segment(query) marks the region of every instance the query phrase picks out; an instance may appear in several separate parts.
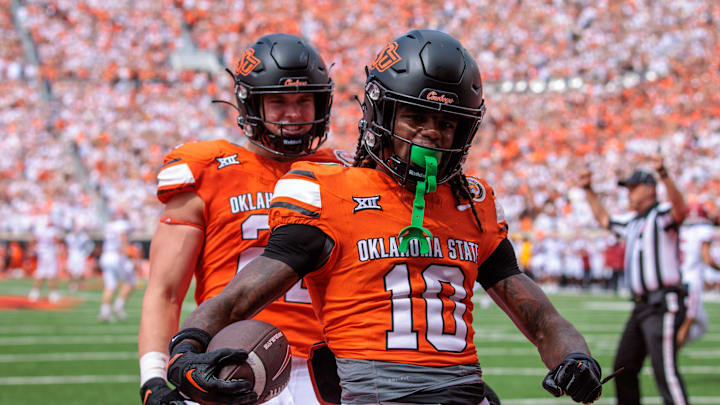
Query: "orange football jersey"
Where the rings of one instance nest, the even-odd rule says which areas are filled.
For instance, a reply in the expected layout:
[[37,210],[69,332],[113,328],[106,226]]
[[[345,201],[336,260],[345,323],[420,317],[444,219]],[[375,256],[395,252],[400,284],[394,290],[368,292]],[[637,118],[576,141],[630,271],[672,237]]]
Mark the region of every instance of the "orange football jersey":
[[[194,272],[196,280],[195,300],[199,304],[219,294],[239,270],[262,253],[269,237],[268,211],[274,185],[279,178],[288,171],[292,162],[281,162],[256,154],[225,140],[216,140],[190,143],[179,146],[168,154],[158,175],[157,197],[164,203],[178,193],[192,191],[204,201],[205,234],[203,247]],[[323,339],[321,329],[310,305],[310,301],[306,288],[299,282],[285,296],[269,306],[254,318],[269,322],[281,329],[288,338],[294,355],[306,357],[309,346]],[[337,162],[343,151],[321,150],[302,159],[309,160]]]
[[287,224],[312,225],[322,230],[336,242],[327,264],[304,277],[315,311],[323,326],[328,345],[338,357],[374,360],[432,366],[443,366],[478,362],[473,342],[471,298],[479,267],[507,235],[507,224],[491,189],[484,181],[468,177],[476,210],[483,227],[481,232],[467,203],[457,206],[449,184],[439,185],[436,192],[425,195],[426,206],[423,226],[431,232],[429,253],[422,256],[416,239],[411,242],[407,253],[399,252],[398,232],[410,224],[414,193],[400,186],[388,175],[380,170],[298,162],[277,182],[270,210],[270,229]]

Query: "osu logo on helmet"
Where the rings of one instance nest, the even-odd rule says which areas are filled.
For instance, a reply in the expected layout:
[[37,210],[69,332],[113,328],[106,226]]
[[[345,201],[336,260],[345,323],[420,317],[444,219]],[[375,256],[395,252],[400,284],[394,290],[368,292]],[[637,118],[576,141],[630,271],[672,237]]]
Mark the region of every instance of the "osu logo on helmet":
[[377,56],[371,66],[371,69],[375,69],[379,72],[383,72],[401,60],[403,59],[396,51],[398,47],[398,43],[394,41],[387,44],[383,49]]
[[254,56],[255,50],[251,48],[246,50],[242,57],[238,62],[235,74],[238,75],[246,76],[252,72],[261,62],[258,58]]

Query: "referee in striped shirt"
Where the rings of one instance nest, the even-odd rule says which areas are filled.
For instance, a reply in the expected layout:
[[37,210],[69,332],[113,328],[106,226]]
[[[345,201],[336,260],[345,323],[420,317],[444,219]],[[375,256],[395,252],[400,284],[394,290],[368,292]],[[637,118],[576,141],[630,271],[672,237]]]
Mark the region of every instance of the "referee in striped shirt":
[[676,363],[677,349],[676,336],[685,316],[684,293],[679,263],[678,230],[686,214],[686,208],[683,197],[668,174],[661,157],[653,157],[653,167],[666,188],[669,202],[661,203],[657,200],[655,177],[650,172],[637,170],[629,177],[619,181],[619,185],[628,188],[630,212],[624,215],[610,216],[591,187],[591,174],[588,170],[580,176],[580,186],[584,188],[588,202],[597,221],[604,227],[626,239],[625,262],[626,279],[635,304],[620,341],[615,358],[614,369],[626,368],[615,380],[618,405],[640,404],[640,390],[638,376],[645,358],[649,353],[658,389],[665,404],[687,405],[687,394]]

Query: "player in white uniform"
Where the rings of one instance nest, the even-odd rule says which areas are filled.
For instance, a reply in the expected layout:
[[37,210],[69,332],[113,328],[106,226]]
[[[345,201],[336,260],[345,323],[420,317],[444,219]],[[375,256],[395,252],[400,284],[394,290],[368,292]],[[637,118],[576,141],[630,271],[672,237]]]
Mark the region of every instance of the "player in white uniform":
[[75,224],[72,231],[67,234],[65,238],[65,242],[67,246],[68,252],[67,266],[71,281],[68,287],[71,291],[77,290],[84,275],[87,259],[94,248],[94,244],[90,239],[88,235],[79,224]]
[[704,273],[710,268],[720,272],[720,265],[714,261],[710,254],[710,247],[714,233],[714,229],[711,223],[707,218],[707,214],[701,205],[691,203],[689,215],[680,229],[680,244],[683,280],[688,289],[687,306],[687,315],[677,335],[678,344],[682,345],[696,340],[706,332],[708,327],[707,315],[702,302],[702,296],[704,285]]
[[[136,280],[134,268],[127,257],[128,243],[128,236],[130,229],[130,225],[122,211],[117,211],[113,220],[106,224],[105,229],[103,247],[103,252],[100,257],[100,265],[103,274],[104,290],[102,296],[102,302],[98,319],[104,322],[109,322],[118,319],[124,319],[126,315],[124,309],[125,303],[134,288]],[[111,308],[111,303],[115,292],[119,287],[119,292]]]
[[53,225],[49,219],[43,217],[36,225],[34,232],[36,241],[37,267],[34,276],[34,281],[31,289],[28,295],[28,299],[33,302],[39,299],[43,281],[47,280],[49,289],[48,300],[54,303],[59,301],[60,296],[57,290],[58,265],[57,256],[58,229]]
[[563,260],[564,254],[564,244],[560,239],[560,235],[555,231],[551,231],[544,242],[545,251],[544,266],[545,274],[549,283],[548,287],[552,290],[558,287],[563,271],[564,264]]

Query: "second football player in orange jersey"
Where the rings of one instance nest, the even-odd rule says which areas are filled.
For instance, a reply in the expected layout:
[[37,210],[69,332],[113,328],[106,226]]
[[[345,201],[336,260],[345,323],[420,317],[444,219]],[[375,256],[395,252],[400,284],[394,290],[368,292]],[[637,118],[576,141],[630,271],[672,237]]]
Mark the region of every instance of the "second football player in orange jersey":
[[[276,34],[262,37],[244,53],[233,76],[240,125],[249,142],[245,147],[223,140],[197,142],[181,145],[168,154],[158,176],[157,198],[166,206],[152,242],[150,279],[144,300],[139,336],[142,396],[145,405],[166,403],[180,395],[167,387],[164,380],[167,360],[167,341],[177,330],[182,302],[193,276],[196,280],[195,299],[198,304],[220,293],[237,272],[263,251],[269,236],[268,211],[275,182],[298,160],[337,162],[341,153],[318,148],[327,138],[333,84],[320,57],[306,42],[294,35]],[[306,288],[299,282],[255,317],[279,327],[287,336],[296,359],[289,388],[277,400],[307,404],[317,403],[305,365],[309,346],[323,339],[320,326],[313,312]]]
[[[414,30],[387,45],[368,68],[355,167],[298,162],[276,184],[270,210],[271,237],[263,253],[234,278],[221,294],[197,307],[171,342],[171,352],[175,359],[168,367],[168,378],[198,398],[228,397],[233,392],[232,404],[250,403],[253,396],[245,379],[220,386],[215,379],[204,377],[217,363],[218,352],[203,353],[210,336],[235,319],[250,316],[270,298],[290,289],[300,277],[306,282],[334,360],[322,362],[328,353],[311,358],[320,396],[328,403],[363,404],[384,402],[476,405],[489,403],[473,340],[472,294],[474,281],[478,281],[538,350],[549,371],[542,385],[555,396],[566,394],[578,402],[591,403],[601,395],[600,368],[577,329],[560,316],[539,287],[519,271],[512,246],[507,238],[507,223],[490,187],[485,182],[462,175],[462,166],[484,113],[481,78],[475,61],[455,38],[434,30]],[[327,391],[335,370],[340,386]],[[240,359],[246,353],[233,351]]]

